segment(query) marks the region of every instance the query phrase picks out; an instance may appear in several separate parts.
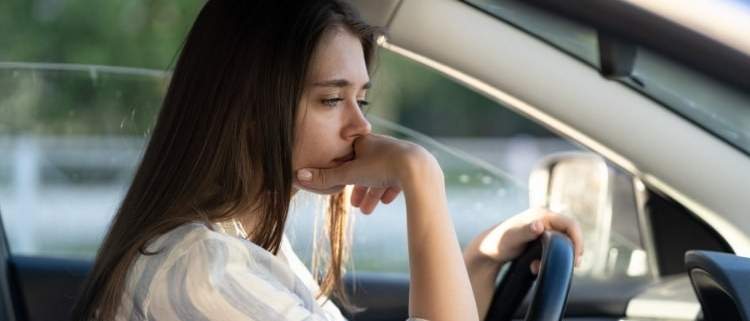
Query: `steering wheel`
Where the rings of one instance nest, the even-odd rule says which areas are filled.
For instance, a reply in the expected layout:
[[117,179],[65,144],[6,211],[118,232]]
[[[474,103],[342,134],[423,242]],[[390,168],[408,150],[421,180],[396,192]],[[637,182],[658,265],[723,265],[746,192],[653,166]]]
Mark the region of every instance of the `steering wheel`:
[[525,317],[526,321],[560,321],[564,313],[573,273],[574,253],[572,242],[564,235],[558,232],[546,231],[537,240],[530,242],[523,254],[512,262],[504,277],[496,289],[485,321],[510,321],[531,287],[535,277],[530,270],[530,264],[541,257],[541,263],[535,288]]

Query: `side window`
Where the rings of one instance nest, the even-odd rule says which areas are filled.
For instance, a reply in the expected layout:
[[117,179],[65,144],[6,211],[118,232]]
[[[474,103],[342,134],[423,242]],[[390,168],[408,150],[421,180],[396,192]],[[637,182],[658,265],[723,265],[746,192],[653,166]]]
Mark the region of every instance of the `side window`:
[[0,68],[0,170],[0,209],[13,255],[34,255],[79,258],[90,258],[94,256],[100,242],[127,188],[143,149],[160,104],[166,82],[164,73],[154,71],[147,73],[125,68],[109,68],[93,66],[61,67],[19,63]]
[[[529,188],[530,176],[539,162],[551,155],[565,152],[584,153],[582,148],[516,113],[505,106],[483,96],[431,69],[386,50],[381,50],[380,57],[374,76],[374,86],[368,97],[372,104],[367,113],[375,131],[414,141],[428,148],[438,159],[445,173],[448,201],[460,241],[464,245],[482,231],[530,207]],[[611,166],[605,166],[616,195],[611,199],[616,209],[605,223],[579,218],[587,236],[587,247],[600,249],[587,251],[582,268],[576,270],[577,277],[618,278],[647,276],[649,272],[646,255],[640,240],[634,192],[629,177]],[[408,272],[408,255],[406,247],[405,208],[403,197],[389,205],[381,205],[369,216],[355,215],[353,258],[356,271],[398,272]],[[292,218],[290,234],[296,248],[306,248],[310,243],[309,227],[314,219],[308,213],[315,203],[310,195],[301,197]],[[584,198],[588,195],[567,195],[568,199]],[[600,241],[605,237],[604,246],[597,246]],[[557,210],[565,212],[567,208],[558,206]]]
[[96,2],[76,1],[3,1],[0,5],[0,43],[4,44],[0,50],[0,210],[13,255],[34,255],[76,258],[92,258],[128,186],[152,126],[167,84],[167,70],[203,1],[135,1]]

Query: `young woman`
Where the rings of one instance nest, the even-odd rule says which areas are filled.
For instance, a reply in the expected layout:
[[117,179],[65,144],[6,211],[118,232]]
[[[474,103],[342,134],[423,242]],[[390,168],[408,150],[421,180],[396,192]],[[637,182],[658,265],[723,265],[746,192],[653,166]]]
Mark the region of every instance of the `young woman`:
[[[338,0],[208,0],[187,37],[142,162],[105,239],[72,317],[77,320],[344,320],[328,296],[337,295],[340,302],[347,302],[340,283],[347,256],[347,202],[369,214],[379,202],[388,203],[403,191],[407,206],[406,216],[411,280],[409,304],[411,317],[433,320],[478,320],[486,314],[499,266],[520,254],[525,244],[549,228],[569,233],[575,244],[578,258],[582,252],[579,227],[568,218],[540,209],[528,210],[479,235],[462,254],[447,210],[443,174],[436,160],[419,145],[372,133],[361,109],[365,102],[377,30],[364,23],[347,3]],[[299,189],[330,195],[327,230],[330,244],[326,269],[314,277],[299,260],[283,236],[290,200]],[[350,199],[344,191],[346,185],[354,185]]]

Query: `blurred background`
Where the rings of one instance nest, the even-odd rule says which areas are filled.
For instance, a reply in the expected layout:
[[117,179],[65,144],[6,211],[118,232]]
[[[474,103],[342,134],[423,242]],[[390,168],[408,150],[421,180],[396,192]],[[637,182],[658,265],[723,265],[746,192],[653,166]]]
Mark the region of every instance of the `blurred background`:
[[[13,0],[0,2],[0,99],[0,210],[13,254],[92,259],[127,188],[148,139],[169,80],[170,71],[183,40],[203,1],[192,0],[172,1],[112,0],[105,1],[61,0]],[[377,60],[367,113],[376,131],[421,143],[436,155],[445,171],[450,209],[462,244],[483,230],[529,207],[527,182],[534,163],[546,155],[563,151],[577,151],[581,148],[491,100],[418,63],[381,49]],[[353,259],[355,270],[402,273],[408,271],[403,198],[387,206],[380,205],[371,216],[355,215]],[[320,218],[321,206],[319,197],[303,193],[295,197],[287,232],[301,258],[309,263],[315,220]],[[638,243],[622,239],[610,241],[630,251],[640,251]],[[588,41],[592,35],[582,33],[573,35]]]

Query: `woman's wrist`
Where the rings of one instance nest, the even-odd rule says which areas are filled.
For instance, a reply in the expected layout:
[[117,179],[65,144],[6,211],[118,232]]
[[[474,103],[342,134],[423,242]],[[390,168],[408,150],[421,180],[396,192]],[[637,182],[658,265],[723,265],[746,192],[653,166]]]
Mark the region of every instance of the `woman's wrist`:
[[420,146],[416,145],[404,154],[404,158],[398,163],[397,173],[402,189],[406,195],[416,189],[428,187],[438,184],[443,190],[444,184],[444,179],[442,170],[434,156]]
[[479,249],[479,245],[476,241],[472,241],[466,248],[463,253],[464,259],[466,265],[469,270],[498,270],[506,262],[500,261],[484,253]]

